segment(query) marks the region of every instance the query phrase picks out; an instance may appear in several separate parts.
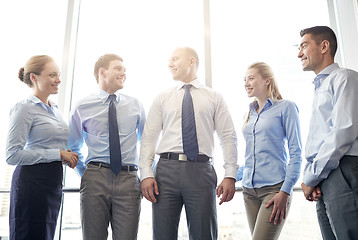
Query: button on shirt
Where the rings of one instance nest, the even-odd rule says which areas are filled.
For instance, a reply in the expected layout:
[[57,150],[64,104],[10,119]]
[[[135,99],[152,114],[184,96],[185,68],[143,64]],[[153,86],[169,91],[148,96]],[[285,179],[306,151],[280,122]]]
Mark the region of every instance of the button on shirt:
[[[259,114],[256,111],[259,105],[256,101],[250,104],[249,119],[243,130],[243,134],[246,141],[245,166],[243,174],[242,185],[248,188],[259,188],[274,185],[283,181],[281,190],[289,194],[291,193],[293,187],[299,178],[302,158],[301,157],[301,140],[299,118],[297,106],[293,102],[286,100],[280,100],[274,103],[272,99],[268,99],[265,105]],[[288,147],[289,159],[289,163],[286,149],[286,145]]]
[[[225,177],[236,178],[238,165],[237,164],[237,139],[233,123],[228,109],[221,95],[209,88],[201,84],[198,79],[189,83],[193,85],[190,90],[192,95],[199,150],[200,155],[201,153],[213,158],[214,138],[214,131],[216,131],[220,140],[223,150],[224,159]],[[180,82],[179,86],[172,88],[157,96],[152,105],[148,115],[141,143],[141,147],[139,165],[142,180],[149,177],[154,177],[152,166],[155,154],[158,154],[166,152],[183,153],[181,116],[182,112],[182,102],[185,90],[183,89],[184,83]],[[159,137],[160,133],[162,133],[161,139],[157,149],[155,150]]]
[[325,78],[320,80],[316,87],[314,95],[310,125],[310,130],[308,136],[305,152],[307,163],[305,167],[303,181],[307,185],[313,187],[326,178],[331,171],[338,167],[340,159],[345,155],[349,155],[358,156],[358,93],[358,73],[352,70],[340,68],[335,62],[318,74],[330,74]]
[[[72,151],[78,153],[80,158],[76,168],[81,177],[85,169],[84,165],[92,161],[101,162],[110,164],[109,139],[108,110],[109,108],[109,93],[100,89],[97,93],[91,95],[79,101],[70,114],[69,126],[71,131],[69,139],[68,146]],[[118,122],[122,159],[122,165],[137,165],[138,161],[137,146],[141,137],[145,122],[145,113],[141,103],[137,99],[121,94],[117,90],[116,94],[116,106]],[[85,161],[82,151],[84,140],[88,148],[88,153]]]
[[34,96],[30,96],[27,100],[22,101],[16,104],[10,111],[10,120],[8,136],[6,148],[6,160],[9,165],[31,165],[39,163],[46,163],[56,161],[62,161],[60,157],[60,150],[66,150],[66,146],[69,134],[69,128],[63,120],[57,105],[50,101],[50,106],[44,104],[41,100]]

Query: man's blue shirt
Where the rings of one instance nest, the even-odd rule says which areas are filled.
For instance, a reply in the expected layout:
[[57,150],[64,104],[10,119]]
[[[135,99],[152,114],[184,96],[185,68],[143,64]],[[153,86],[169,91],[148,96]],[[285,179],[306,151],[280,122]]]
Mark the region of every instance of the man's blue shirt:
[[[80,159],[76,167],[81,177],[85,169],[84,165],[92,161],[110,163],[109,146],[109,127],[108,122],[109,94],[101,89],[96,93],[91,95],[79,101],[70,114],[69,125],[71,131],[68,143],[68,148],[79,154]],[[138,155],[137,146],[141,138],[145,122],[145,112],[142,105],[137,99],[121,94],[117,90],[116,94],[116,106],[118,122],[122,159],[122,165],[138,165]],[[85,141],[88,151],[87,158],[84,160],[82,149]]]

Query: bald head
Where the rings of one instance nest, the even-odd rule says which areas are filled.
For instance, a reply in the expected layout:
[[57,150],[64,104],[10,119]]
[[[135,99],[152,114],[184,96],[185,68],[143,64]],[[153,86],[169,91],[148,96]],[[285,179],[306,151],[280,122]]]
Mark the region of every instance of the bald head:
[[196,63],[196,67],[198,70],[199,62],[199,58],[197,52],[192,48],[188,47],[184,47],[183,50],[188,54],[186,55],[190,58],[194,58]]
[[187,58],[191,59],[191,58],[195,59],[196,70],[197,68],[198,70],[199,62],[199,58],[197,53],[193,48],[189,47],[180,47],[175,50],[176,51],[181,51],[179,50],[183,51],[183,52]]
[[198,56],[195,50],[189,47],[181,47],[176,49],[175,49],[170,58],[168,66],[173,76],[173,79],[185,82],[190,82],[195,79],[197,78],[197,72],[199,61]]

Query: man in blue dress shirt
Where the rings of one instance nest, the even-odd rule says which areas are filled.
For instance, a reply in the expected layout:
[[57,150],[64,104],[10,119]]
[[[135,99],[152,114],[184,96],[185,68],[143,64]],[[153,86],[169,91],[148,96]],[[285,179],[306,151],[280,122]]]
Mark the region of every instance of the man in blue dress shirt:
[[[71,131],[68,146],[81,157],[77,169],[82,178],[80,190],[81,200],[81,218],[83,239],[104,240],[108,237],[108,226],[111,221],[113,239],[137,239],[141,197],[140,184],[137,174],[137,164],[138,160],[137,151],[137,144],[141,137],[145,121],[145,113],[141,104],[137,99],[118,93],[123,87],[126,77],[122,59],[114,54],[106,54],[98,59],[95,65],[94,72],[99,87],[99,91],[79,101],[70,114],[69,126]],[[110,151],[110,136],[113,132],[109,132],[110,104],[115,108],[118,128],[117,139],[119,134],[119,146],[121,155],[114,160],[120,161],[118,171],[114,171],[111,165],[112,159],[112,151]],[[88,154],[85,160],[81,152],[84,140],[88,148]]]
[[310,127],[305,151],[307,162],[304,172],[302,189],[307,200],[312,201],[317,201],[317,213],[323,239],[358,239],[358,106],[358,73],[352,70],[340,68],[333,60],[337,49],[337,39],[331,28],[324,26],[318,26],[302,30],[300,34],[302,38],[298,56],[301,60],[304,71],[314,71],[317,76],[314,80],[315,89]]

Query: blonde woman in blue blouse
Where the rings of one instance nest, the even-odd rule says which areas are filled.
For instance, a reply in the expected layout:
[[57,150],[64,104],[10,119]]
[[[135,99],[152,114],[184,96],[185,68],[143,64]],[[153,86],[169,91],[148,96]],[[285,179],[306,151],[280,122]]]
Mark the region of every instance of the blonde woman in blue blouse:
[[57,94],[60,82],[58,66],[50,56],[40,55],[29,59],[24,68],[19,69],[19,79],[33,89],[33,94],[27,99],[16,104],[10,111],[10,121],[6,152],[6,160],[8,164],[17,166],[13,174],[11,186],[9,219],[10,231],[9,236],[11,240],[22,239],[42,239],[49,240],[54,238],[55,230],[62,197],[62,162],[73,168],[77,165],[78,155],[66,149],[69,132],[69,128],[63,120],[56,105],[48,99],[51,94]]
[[[245,123],[243,129],[243,133],[246,143],[245,164],[242,181],[244,201],[249,225],[252,236],[254,240],[263,239],[267,240],[272,239],[278,239],[289,210],[292,189],[299,177],[301,162],[301,145],[300,128],[298,112],[296,105],[292,102],[287,100],[283,100],[279,91],[271,68],[266,64],[262,62],[258,62],[249,66],[245,78],[245,88],[249,98],[254,97],[254,101],[250,105],[250,109]],[[288,154],[286,151],[287,146]]]

